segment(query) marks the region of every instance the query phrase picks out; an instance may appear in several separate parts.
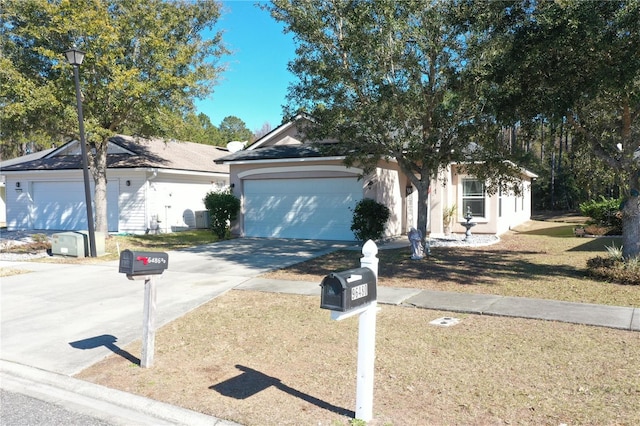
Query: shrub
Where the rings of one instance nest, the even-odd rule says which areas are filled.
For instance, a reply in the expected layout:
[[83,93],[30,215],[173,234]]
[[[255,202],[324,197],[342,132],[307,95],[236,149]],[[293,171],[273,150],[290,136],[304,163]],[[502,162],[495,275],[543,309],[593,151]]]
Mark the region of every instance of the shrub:
[[622,221],[620,211],[621,199],[608,199],[601,196],[600,200],[591,200],[580,204],[580,210],[583,215],[589,217],[597,224],[603,226],[612,227],[615,229],[614,233],[621,233],[622,225]]
[[603,257],[599,256],[588,260],[587,263],[588,273],[593,277],[621,284],[632,285],[640,285],[640,269],[638,266],[638,258],[625,261],[620,257],[611,254],[607,257]]
[[210,221],[210,230],[221,239],[228,237],[230,221],[236,220],[240,207],[240,200],[232,194],[230,190],[221,192],[210,192],[205,196],[204,201],[205,206],[209,213]]
[[388,207],[371,199],[363,199],[357,203],[353,211],[354,213],[351,228],[355,236],[359,241],[376,240],[380,239],[383,235],[386,224],[390,216],[390,211]]

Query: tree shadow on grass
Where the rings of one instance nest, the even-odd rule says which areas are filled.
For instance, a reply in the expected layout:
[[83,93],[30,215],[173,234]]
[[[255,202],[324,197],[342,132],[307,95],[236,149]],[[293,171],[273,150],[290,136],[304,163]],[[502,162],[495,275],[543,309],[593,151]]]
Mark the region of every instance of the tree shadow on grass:
[[243,372],[239,375],[217,384],[208,388],[216,391],[225,396],[237,399],[246,399],[272,386],[286,393],[329,411],[349,417],[355,417],[355,412],[329,403],[285,385],[279,379],[242,365],[236,365],[236,368]]
[[[397,259],[396,261],[385,262],[379,273],[380,279],[401,277],[405,279],[422,280],[430,280],[440,282],[452,282],[463,285],[491,284],[499,280],[540,279],[546,277],[580,278],[585,276],[585,269],[566,265],[547,265],[522,258],[523,252],[514,253],[506,250],[479,251],[469,250],[459,250],[446,248],[433,252],[431,256],[419,261]],[[530,255],[538,253],[532,252],[526,254]]]
[[[534,251],[484,250],[474,250],[442,247],[432,249],[432,254],[421,260],[412,260],[407,249],[383,250],[378,253],[380,285],[384,285],[385,279],[428,280],[439,282],[451,282],[463,285],[491,284],[500,280],[540,279],[547,277],[581,278],[587,276],[583,268],[566,265],[547,265],[527,259],[545,253]],[[360,253],[351,251],[338,251],[328,255],[289,267],[287,270],[295,274],[325,275],[331,272],[354,268],[359,266]]]
[[607,247],[615,246],[619,248],[622,244],[622,240],[621,237],[600,237],[598,238],[585,238],[585,243],[575,247],[568,250],[570,252],[605,252]]

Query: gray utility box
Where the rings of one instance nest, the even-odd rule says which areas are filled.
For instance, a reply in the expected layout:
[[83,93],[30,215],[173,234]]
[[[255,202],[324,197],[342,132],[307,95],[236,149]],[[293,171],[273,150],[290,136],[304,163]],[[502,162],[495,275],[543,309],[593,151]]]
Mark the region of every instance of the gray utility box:
[[345,312],[377,300],[377,281],[375,275],[371,269],[364,267],[338,272],[331,273],[324,278],[321,284],[321,308],[341,312]]
[[[56,255],[76,257],[85,257],[90,255],[88,231],[70,231],[60,233],[52,234],[52,254]],[[95,232],[96,251],[96,255],[100,256],[105,254],[105,239],[104,234],[100,232]]]
[[195,214],[195,227],[199,229],[208,229],[210,225],[209,215],[209,211],[207,210],[203,210],[205,211],[196,211]]

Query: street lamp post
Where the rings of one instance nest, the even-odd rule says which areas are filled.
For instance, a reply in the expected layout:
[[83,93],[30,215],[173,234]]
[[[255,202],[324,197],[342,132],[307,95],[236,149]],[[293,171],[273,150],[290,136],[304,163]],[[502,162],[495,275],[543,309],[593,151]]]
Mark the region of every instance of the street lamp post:
[[81,151],[83,171],[86,211],[88,226],[90,253],[90,257],[96,257],[96,245],[90,186],[87,151],[85,139],[85,133],[83,120],[82,99],[80,88],[79,75],[79,67],[83,61],[85,52],[78,50],[75,45],[72,49],[65,51],[68,62],[73,66],[77,103]]

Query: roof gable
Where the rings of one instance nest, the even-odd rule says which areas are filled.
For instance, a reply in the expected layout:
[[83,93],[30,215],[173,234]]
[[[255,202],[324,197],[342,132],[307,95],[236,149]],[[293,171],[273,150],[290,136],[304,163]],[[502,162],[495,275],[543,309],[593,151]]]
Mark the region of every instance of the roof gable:
[[304,143],[304,137],[300,130],[300,124],[306,122],[311,122],[310,117],[305,114],[298,114],[293,118],[277,127],[270,132],[263,136],[248,147],[247,150],[253,150],[269,146],[282,145],[298,145]]

